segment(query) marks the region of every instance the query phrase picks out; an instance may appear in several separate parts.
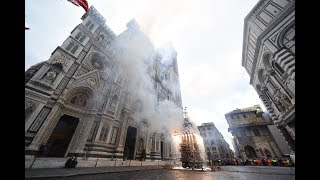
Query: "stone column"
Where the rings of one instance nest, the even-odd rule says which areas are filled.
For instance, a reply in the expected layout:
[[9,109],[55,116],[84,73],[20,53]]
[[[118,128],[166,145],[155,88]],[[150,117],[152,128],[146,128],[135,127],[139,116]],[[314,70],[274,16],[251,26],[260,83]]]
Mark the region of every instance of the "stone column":
[[[126,132],[128,127],[129,111],[128,109],[124,109],[124,114],[122,120],[121,118],[122,122],[121,125],[119,126],[121,126],[118,131],[119,140],[117,142],[116,140],[115,149],[118,151],[123,151],[124,147]],[[111,128],[110,130],[112,130]]]
[[[99,119],[99,121],[97,123],[97,128],[95,133],[94,131],[93,142],[96,142],[100,139],[98,139],[100,134],[101,128],[102,127],[100,127],[102,123],[101,124],[101,119]],[[111,125],[109,128],[109,131],[111,131]]]
[[146,154],[150,154],[149,143],[149,133],[147,130],[145,137],[145,146]]
[[295,140],[295,130],[291,127],[288,125],[286,125],[285,128],[288,132],[292,139]]
[[286,128],[282,126],[278,126],[278,128],[286,141],[293,152],[294,150],[295,152],[295,142],[290,135]]
[[163,156],[164,160],[165,160],[170,158],[169,153],[170,145],[168,139],[164,139],[163,142],[163,152],[164,150],[163,154],[164,158]]
[[93,124],[94,119],[94,115],[87,115],[89,116],[84,116],[80,121],[78,125],[77,129],[73,136],[73,139],[69,146],[70,146],[70,148],[69,153],[84,154],[84,152],[83,150],[87,141],[89,134]]
[[160,138],[160,134],[156,133],[155,140],[155,152],[158,154],[160,154],[160,143],[161,139]]

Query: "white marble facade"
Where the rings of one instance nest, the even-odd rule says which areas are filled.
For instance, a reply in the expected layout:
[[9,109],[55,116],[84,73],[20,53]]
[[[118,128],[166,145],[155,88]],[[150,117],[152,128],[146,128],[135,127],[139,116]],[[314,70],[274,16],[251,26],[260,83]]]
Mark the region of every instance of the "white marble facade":
[[254,87],[271,117],[274,123],[278,125],[279,129],[293,152],[295,149],[295,0],[260,0],[245,18],[244,28],[242,64],[250,76],[250,84]]
[[[69,157],[70,155],[105,158],[109,159],[122,158],[126,141],[127,132],[129,127],[135,130],[132,150],[134,150],[132,159],[138,158],[142,150],[146,149],[147,159],[153,160],[170,159],[170,141],[164,133],[152,131],[148,127],[153,125],[146,119],[139,119],[135,114],[140,112],[142,107],[139,101],[143,101],[143,97],[135,96],[135,89],[130,89],[129,85],[134,77],[124,76],[126,72],[120,62],[123,57],[132,49],[135,42],[139,42],[139,48],[135,47],[135,52],[148,67],[148,74],[155,92],[156,102],[151,106],[157,106],[158,102],[165,100],[173,102],[181,111],[182,118],[182,107],[177,63],[175,50],[171,47],[171,52],[166,64],[162,64],[161,53],[156,50],[134,20],[130,21],[127,25],[127,30],[117,36],[106,24],[106,21],[92,5],[82,17],[82,22],[73,29],[70,36],[59,46],[53,52],[50,58],[29,68],[25,74],[25,154],[29,156],[37,153],[41,145],[50,142],[53,138],[55,142],[61,140],[60,146],[64,147],[60,153],[50,153],[43,156]],[[72,130],[66,131],[63,127],[63,123]],[[51,144],[51,150],[56,146]],[[120,43],[125,46],[119,47]],[[143,51],[136,53],[139,49]]]

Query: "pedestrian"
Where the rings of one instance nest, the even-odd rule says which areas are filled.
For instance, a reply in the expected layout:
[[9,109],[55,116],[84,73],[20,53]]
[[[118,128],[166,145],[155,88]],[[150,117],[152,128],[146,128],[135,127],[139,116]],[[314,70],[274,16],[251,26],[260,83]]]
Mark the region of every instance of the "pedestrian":
[[71,157],[67,160],[65,164],[65,168],[71,168],[73,164],[73,162],[75,158],[73,155],[72,157]]
[[77,161],[77,157],[74,157],[71,163],[71,167],[74,168],[75,168],[78,163]]
[[270,159],[265,160],[267,161],[267,165],[270,166],[272,165],[272,163]]

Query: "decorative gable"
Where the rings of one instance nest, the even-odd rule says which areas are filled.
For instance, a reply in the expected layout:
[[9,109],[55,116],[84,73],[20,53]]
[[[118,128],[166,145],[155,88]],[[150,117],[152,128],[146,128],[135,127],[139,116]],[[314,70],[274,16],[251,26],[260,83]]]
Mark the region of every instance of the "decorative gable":
[[77,77],[76,76],[75,82],[73,86],[76,87],[82,87],[84,86],[89,88],[93,90],[95,90],[99,87],[100,83],[100,76],[97,70],[94,70],[87,73],[81,75]]

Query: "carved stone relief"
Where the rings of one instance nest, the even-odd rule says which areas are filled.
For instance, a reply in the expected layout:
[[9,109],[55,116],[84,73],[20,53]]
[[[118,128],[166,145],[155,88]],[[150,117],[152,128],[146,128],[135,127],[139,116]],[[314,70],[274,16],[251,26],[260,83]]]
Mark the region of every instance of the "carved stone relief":
[[29,100],[25,100],[25,120],[27,120],[30,116],[36,109],[39,103],[35,103],[35,102]]
[[87,104],[87,98],[86,96],[82,94],[78,94],[78,95],[73,96],[70,101],[71,103],[77,105],[81,107],[85,107]]
[[280,112],[282,112],[288,109],[292,104],[287,95],[286,95],[279,90],[281,89],[276,89],[274,93],[274,102],[277,107],[278,108]]
[[76,73],[76,76],[79,76],[88,72],[89,72],[89,70],[83,67],[80,67]]
[[62,65],[62,69],[65,71],[66,71],[70,63],[70,60],[61,58],[55,58],[52,62],[52,64],[60,63]]

